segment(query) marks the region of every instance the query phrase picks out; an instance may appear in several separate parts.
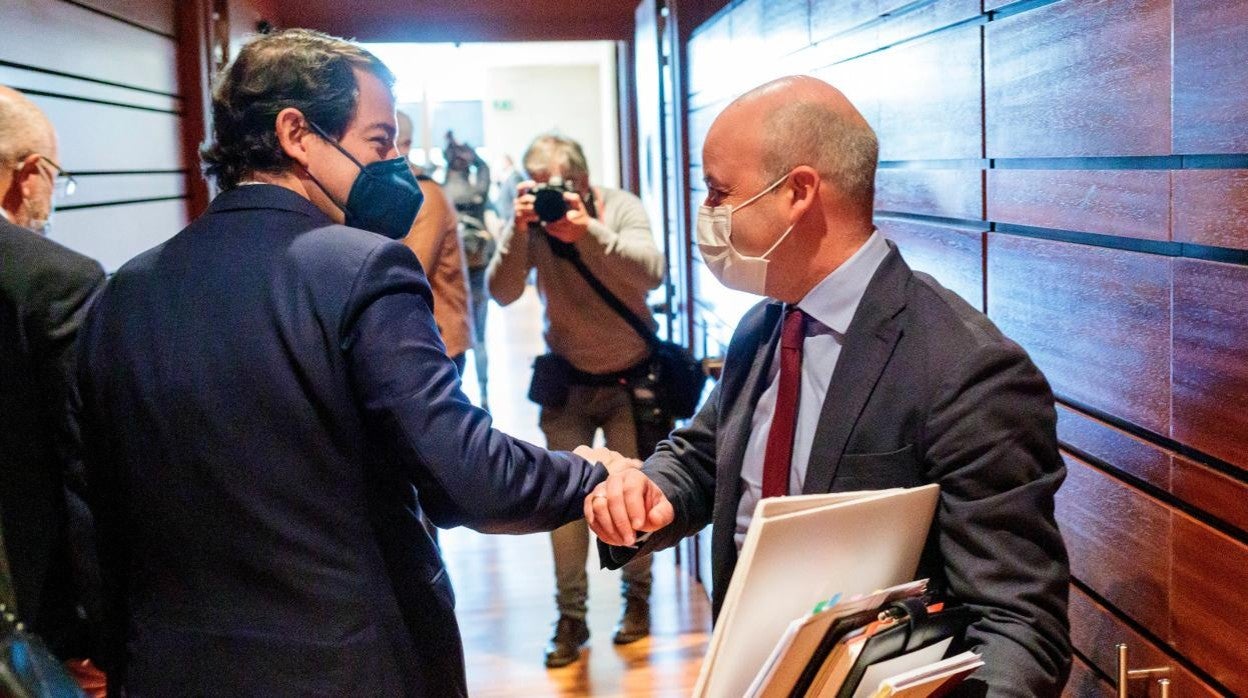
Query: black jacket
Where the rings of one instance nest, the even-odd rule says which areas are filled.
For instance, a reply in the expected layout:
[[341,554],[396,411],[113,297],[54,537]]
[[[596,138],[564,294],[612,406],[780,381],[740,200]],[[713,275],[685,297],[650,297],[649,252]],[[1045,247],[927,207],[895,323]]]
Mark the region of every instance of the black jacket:
[[88,463],[112,616],[109,664],[132,696],[462,695],[466,688],[451,587],[439,555],[416,516],[416,500],[435,523],[507,534],[553,529],[580,516],[584,498],[606,472],[570,454],[550,453],[492,430],[490,416],[468,402],[434,325],[429,286],[414,254],[400,242],[332,223],[306,199],[274,185],[248,185],[219,195],[206,214],[175,237],[124,265],[101,295],[84,328],[81,376]]
[[78,331],[90,302],[105,280],[98,262],[0,218],[0,509],[18,610],[23,620],[61,656],[83,656],[87,650],[77,612],[82,599],[80,563],[91,558],[89,537],[74,536],[88,524],[69,515],[81,482],[81,465],[67,413]]
[[[1066,475],[1056,441],[1054,400],[1046,380],[1020,347],[1002,335],[986,317],[926,275],[912,272],[894,246],[875,274],[852,321],[823,406],[804,485],[804,494],[941,484],[941,497],[933,530],[920,563],[919,576],[932,578],[934,588],[981,611],[982,619],[967,633],[970,643],[978,646],[987,665],[961,686],[961,694],[1004,696],[1057,696],[1068,675],[1071,654],[1067,616],[1068,558],[1054,518],[1054,494]],[[689,427],[675,431],[644,467],[675,507],[676,521],[647,540],[640,554],[668,547],[712,522],[713,608],[718,614],[736,561],[735,519],[741,492],[739,481],[754,408],[762,392],[779,333],[782,305],[764,301],[745,315],[730,344],[721,380]],[[612,547],[603,557],[618,566],[631,557],[632,551]]]

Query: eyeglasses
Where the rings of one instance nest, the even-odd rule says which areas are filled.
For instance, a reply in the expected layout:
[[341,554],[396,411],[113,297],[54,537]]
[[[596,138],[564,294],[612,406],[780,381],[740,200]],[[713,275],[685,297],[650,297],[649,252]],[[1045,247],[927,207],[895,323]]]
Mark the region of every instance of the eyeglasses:
[[72,196],[76,191],[77,183],[72,174],[66,171],[53,160],[43,155],[38,155],[40,161],[47,164],[53,169],[54,175],[53,179],[54,191],[54,196],[61,198]]

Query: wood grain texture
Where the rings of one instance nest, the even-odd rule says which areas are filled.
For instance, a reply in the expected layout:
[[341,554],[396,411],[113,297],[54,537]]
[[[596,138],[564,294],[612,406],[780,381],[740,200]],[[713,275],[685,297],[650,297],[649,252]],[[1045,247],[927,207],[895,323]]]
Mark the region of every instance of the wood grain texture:
[[1170,152],[1170,0],[1065,0],[987,24],[986,46],[987,152],[991,158],[1020,157],[1158,155]]
[[175,43],[173,39],[141,29],[66,2],[39,0],[6,0],[0,3],[0,27],[4,28],[4,39],[0,43],[0,60],[174,94],[178,93],[175,63]]
[[1173,109],[1174,125],[1173,148],[1176,153],[1248,153],[1248,72],[1243,69],[1248,60],[1248,4],[1240,0],[1174,0],[1174,102]]
[[896,243],[903,257],[912,269],[930,274],[942,285],[958,294],[975,308],[983,310],[983,232],[895,219],[878,218],[876,222],[881,232]]
[[1160,637],[1169,636],[1171,520],[1167,507],[1067,453],[1064,457],[1068,470],[1067,479],[1056,495],[1056,513],[1070,557],[1072,575],[1133,619]]
[[[1168,655],[1078,588],[1071,586],[1069,613],[1072,644],[1098,668],[1109,676],[1116,676],[1117,657],[1116,646],[1120,643],[1127,643],[1130,664],[1133,668],[1171,666],[1170,674],[1172,695],[1185,697],[1218,696],[1218,692],[1175,661]],[[1157,697],[1158,691],[1155,682],[1147,680],[1131,681],[1131,696]],[[1088,683],[1082,679],[1076,684],[1073,670],[1071,683],[1082,688],[1070,694],[1076,696],[1087,695]]]
[[1083,413],[1060,404],[1057,408],[1058,418],[1058,437],[1062,445],[1113,466],[1139,479],[1166,490],[1171,488],[1171,453]]
[[1115,698],[1116,694],[1112,687],[1098,676],[1093,670],[1078,657],[1073,657],[1069,679],[1061,694],[1062,698]]
[[87,5],[158,32],[171,36],[175,35],[175,0],[79,0]]
[[1168,240],[1170,236],[1169,172],[1140,170],[1046,170],[992,169],[987,172],[987,203],[989,219],[999,222],[1156,240]]
[[880,0],[810,0],[810,23],[812,40],[819,41],[857,27],[878,17]]
[[[980,15],[980,0],[938,0],[899,14],[890,15],[879,27],[879,40],[881,45],[893,44],[929,32],[945,28],[958,22]],[[907,3],[893,0],[882,5],[903,6]],[[894,11],[898,7],[887,7],[885,11]]]
[[1248,487],[1248,483],[1206,466],[1181,457],[1174,457],[1171,491],[1181,499],[1203,510],[1244,531],[1248,532]]
[[1179,170],[1173,172],[1173,234],[1176,241],[1229,248],[1248,249],[1248,170],[1213,170]]
[[1174,288],[1174,401],[1173,438],[1248,470],[1248,363],[1245,359],[1248,338],[1248,267],[1193,260],[1176,260]]
[[[926,38],[889,49],[880,54],[874,87],[880,102],[880,114],[876,129],[880,139],[880,160],[978,158],[982,156],[981,27],[966,26],[939,32]],[[889,89],[880,89],[880,80],[887,80]]]
[[875,208],[881,211],[913,213],[950,218],[973,220],[983,220],[983,183],[984,171],[979,169],[956,169],[946,170],[891,168],[884,168],[877,171]]
[[1132,252],[990,233],[987,251],[988,314],[1006,334],[1026,348],[1060,396],[1119,417],[1160,434],[1168,433],[1170,422],[1170,259]]
[[1183,514],[1175,512],[1173,525],[1174,551],[1172,594],[1173,646],[1237,695],[1248,695],[1248,623],[1248,596],[1244,592],[1245,571],[1248,567],[1248,546],[1211,529]]

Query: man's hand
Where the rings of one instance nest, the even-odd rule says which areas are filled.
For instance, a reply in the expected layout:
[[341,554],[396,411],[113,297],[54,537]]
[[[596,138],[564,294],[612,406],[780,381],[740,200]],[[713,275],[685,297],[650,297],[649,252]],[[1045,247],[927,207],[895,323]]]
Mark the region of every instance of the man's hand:
[[636,533],[658,531],[674,521],[674,508],[662,492],[640,469],[628,468],[607,477],[606,481],[599,484],[585,501],[584,507],[586,520],[589,526],[604,543],[615,546],[633,546],[636,541]]
[[629,468],[636,469],[642,466],[641,460],[626,457],[619,453],[606,448],[594,448],[583,445],[574,449],[573,453],[589,461],[602,463],[607,469],[609,474],[615,474]]
[[546,231],[555,238],[570,244],[575,243],[587,235],[589,222],[591,218],[580,195],[574,192],[565,192],[563,196],[568,206],[568,210],[563,219],[544,224]]
[[533,205],[537,198],[530,191],[537,184],[532,180],[527,180],[517,185],[517,196],[513,202],[514,211],[513,230],[518,233],[527,232],[530,224],[540,222]]

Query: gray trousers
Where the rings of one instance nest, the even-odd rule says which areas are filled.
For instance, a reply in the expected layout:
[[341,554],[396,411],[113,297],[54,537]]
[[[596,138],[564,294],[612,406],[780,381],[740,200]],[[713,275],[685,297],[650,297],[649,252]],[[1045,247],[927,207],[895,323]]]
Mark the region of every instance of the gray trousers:
[[[550,450],[570,450],[581,445],[592,445],[597,429],[602,428],[607,447],[629,457],[638,458],[636,432],[629,393],[621,386],[592,387],[588,386],[571,386],[566,404],[560,408],[542,408],[540,424]],[[557,588],[556,601],[561,615],[583,620],[587,614],[588,577],[586,569],[590,540],[590,536],[585,519],[579,519],[551,532]],[[651,586],[651,557],[647,556],[624,565],[622,572],[622,594],[624,598],[644,602],[648,602]]]

